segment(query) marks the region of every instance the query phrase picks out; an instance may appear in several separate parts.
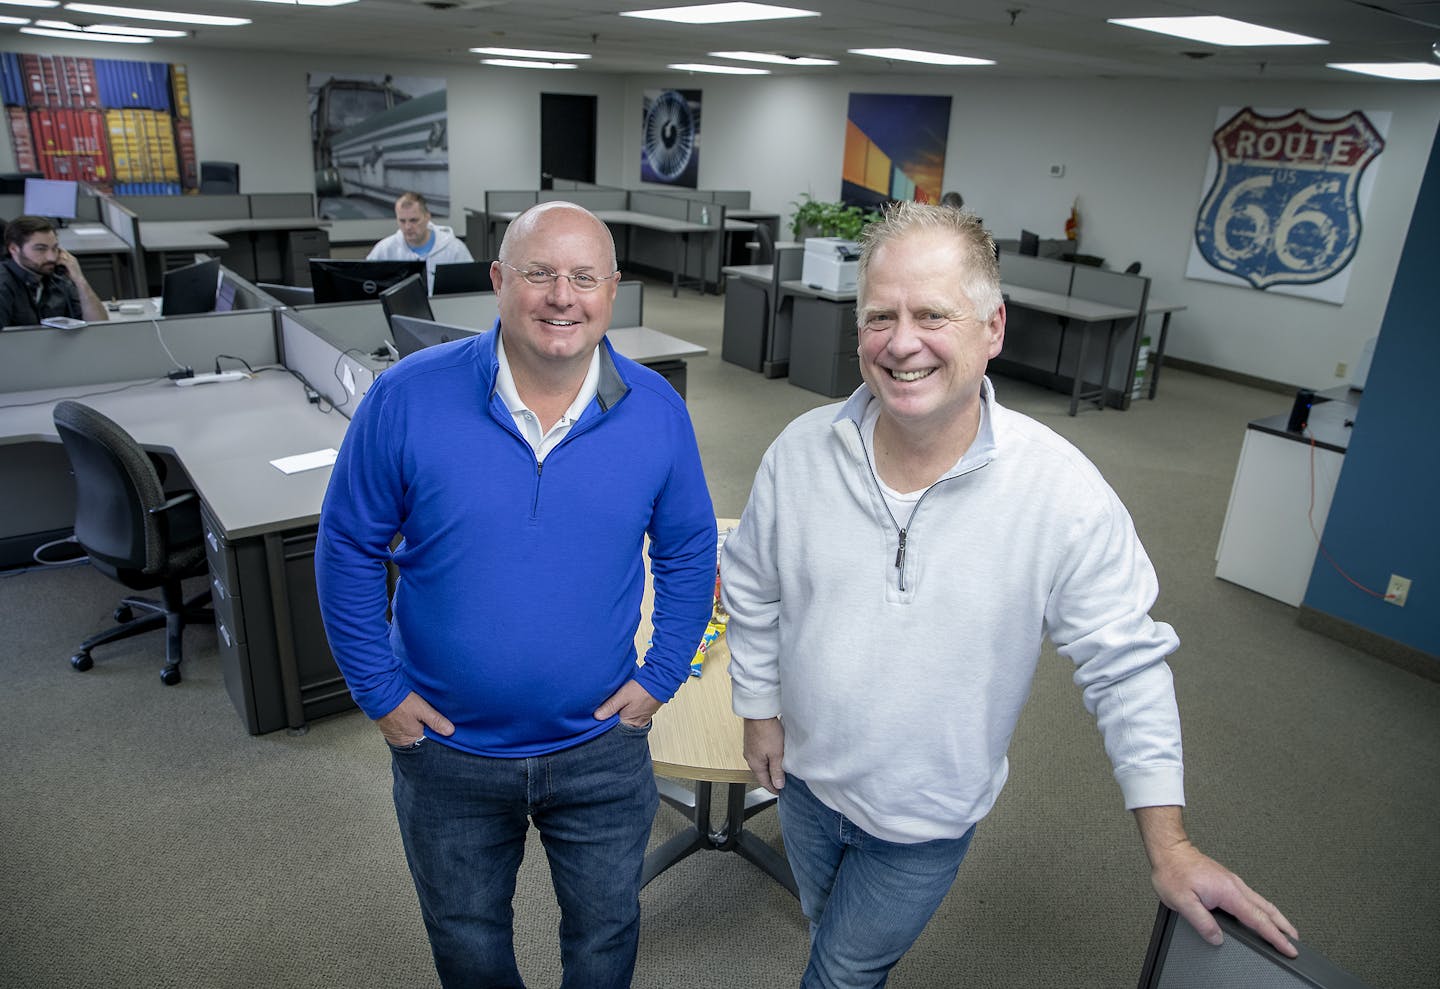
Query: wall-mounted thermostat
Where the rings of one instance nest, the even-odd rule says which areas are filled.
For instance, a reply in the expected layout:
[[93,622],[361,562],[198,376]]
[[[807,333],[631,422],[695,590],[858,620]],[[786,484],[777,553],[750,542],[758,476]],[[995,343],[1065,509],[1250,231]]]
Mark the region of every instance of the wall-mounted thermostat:
[[1065,170],[1064,164],[1051,164],[1049,167],[1049,175],[1056,178],[1063,177]]

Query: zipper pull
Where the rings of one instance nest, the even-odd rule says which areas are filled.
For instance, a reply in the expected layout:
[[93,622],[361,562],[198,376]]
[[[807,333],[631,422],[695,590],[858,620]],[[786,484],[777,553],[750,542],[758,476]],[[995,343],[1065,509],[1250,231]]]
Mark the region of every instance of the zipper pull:
[[906,548],[907,530],[901,529],[899,532],[899,542],[895,565],[897,569],[903,570],[903,565]]

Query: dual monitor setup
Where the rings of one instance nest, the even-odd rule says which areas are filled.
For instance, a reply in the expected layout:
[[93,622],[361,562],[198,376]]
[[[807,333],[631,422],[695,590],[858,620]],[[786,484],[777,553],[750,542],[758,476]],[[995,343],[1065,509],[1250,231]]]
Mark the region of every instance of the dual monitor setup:
[[[309,266],[315,304],[374,300],[379,294],[412,274],[419,274],[423,280],[426,268],[424,261],[357,260],[333,258],[309,258]],[[493,291],[488,262],[472,262],[435,265],[433,294],[442,295]]]

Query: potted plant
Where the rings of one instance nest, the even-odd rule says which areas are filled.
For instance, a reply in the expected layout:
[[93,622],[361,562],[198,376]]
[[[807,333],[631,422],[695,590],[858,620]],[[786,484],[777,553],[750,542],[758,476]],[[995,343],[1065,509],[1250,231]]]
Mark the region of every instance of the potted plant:
[[807,193],[801,193],[802,201],[789,204],[795,209],[791,224],[792,235],[797,240],[803,240],[806,236],[838,237],[849,240],[856,240],[866,224],[880,218],[880,214],[876,211],[842,203],[815,200]]

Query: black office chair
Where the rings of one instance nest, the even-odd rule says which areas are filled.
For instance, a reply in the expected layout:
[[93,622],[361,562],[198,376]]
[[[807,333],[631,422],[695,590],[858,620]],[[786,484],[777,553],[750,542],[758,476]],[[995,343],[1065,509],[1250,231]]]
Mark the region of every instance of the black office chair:
[[204,194],[236,194],[240,193],[239,174],[240,167],[238,163],[218,161],[201,161],[200,166],[200,182],[199,193]]
[[1134,261],[1127,266],[1124,270],[1124,273],[1131,274],[1139,274],[1142,268],[1142,263],[1139,261]]
[[756,252],[754,264],[773,264],[775,255],[773,234],[766,223],[762,222],[756,224],[755,233],[759,246]]
[[163,601],[127,595],[113,613],[119,625],[86,639],[71,659],[72,667],[83,672],[93,665],[91,650],[97,646],[163,627],[167,630],[166,661],[160,678],[167,686],[179,683],[183,628],[189,623],[213,623],[209,589],[185,600],[181,580],[206,574],[207,566],[198,496],[192,490],[167,497],[157,465],[123,428],[96,410],[68,399],[57,404],[52,415],[76,480],[75,536],[97,569],[134,591],[161,588]]

